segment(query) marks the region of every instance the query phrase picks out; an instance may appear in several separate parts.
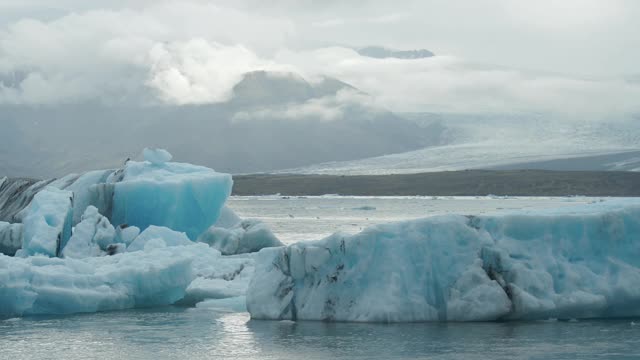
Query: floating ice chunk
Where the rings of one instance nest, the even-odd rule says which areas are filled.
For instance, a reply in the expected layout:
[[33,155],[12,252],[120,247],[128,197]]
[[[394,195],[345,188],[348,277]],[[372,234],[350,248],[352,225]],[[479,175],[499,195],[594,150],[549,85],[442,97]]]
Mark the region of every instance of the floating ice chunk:
[[[62,251],[63,257],[81,258],[94,256],[98,256],[115,242],[115,230],[107,218],[98,213],[98,209],[92,206],[86,208],[79,224],[75,228],[72,235],[67,244]],[[115,248],[110,251],[113,252]]]
[[216,260],[215,266],[211,266],[211,262],[201,263],[199,259],[195,261],[193,265],[194,271],[197,277],[189,286],[186,291],[185,297],[179,302],[184,305],[193,305],[207,299],[219,299],[242,296],[246,294],[247,288],[254,272],[254,262],[253,257],[246,255],[230,256],[221,257]]
[[155,165],[160,165],[170,161],[172,159],[172,155],[166,150],[162,149],[143,148],[143,154],[144,160],[149,162]]
[[[128,252],[144,250],[151,248],[160,247],[190,245],[194,243],[182,232],[178,232],[165,227],[154,226],[150,226],[136,237],[127,248]],[[147,242],[153,242],[150,244]]]
[[20,249],[22,245],[22,241],[23,225],[18,223],[16,224],[12,224],[5,222],[0,222],[0,253],[12,256]]
[[67,258],[49,258],[42,256],[32,256],[23,258],[0,255],[0,318],[36,314],[59,314],[100,311],[174,304],[191,305],[210,299],[235,298],[228,301],[218,302],[219,306],[242,311],[240,305],[254,270],[253,257],[249,255],[222,257],[220,252],[204,244],[192,243],[188,246],[156,247],[148,246],[155,241],[164,242],[157,238],[147,241],[145,251],[117,254],[112,256],[92,257],[79,259]]
[[185,232],[189,238],[194,240],[218,219],[220,211],[231,192],[232,182],[231,175],[218,173],[208,168],[189,164],[175,163],[152,164],[148,162],[139,162],[129,161],[126,165],[122,181],[113,184],[113,197],[111,221],[114,225],[127,224],[136,226],[143,230],[152,225],[165,226],[178,231]]
[[65,258],[65,259],[36,256],[21,258],[0,255],[0,317],[8,317],[35,314],[61,314],[83,312],[89,312],[173,304],[184,297],[188,285],[197,277],[194,263],[205,264],[213,268],[220,257],[220,253],[203,244],[193,244],[189,246],[159,248],[146,252],[127,253],[109,256],[80,259]]
[[640,315],[640,222],[640,199],[610,201],[557,210],[524,212],[491,216],[443,216],[371,227],[353,236],[334,235],[320,241],[294,244],[288,247],[265,249],[258,254],[255,274],[247,294],[247,307],[253,318],[340,321],[474,321],[479,320],[617,317],[631,317]]
[[65,246],[71,234],[72,221],[73,211],[73,192],[61,190],[53,187],[47,187],[36,194],[33,198],[29,206],[23,210],[24,215],[23,220],[24,227],[23,234],[23,249],[19,252],[23,255],[28,255],[43,254],[49,256],[57,256],[62,248]]
[[250,219],[246,219],[237,224],[233,227],[228,229],[212,226],[198,238],[198,242],[204,242],[217,249],[224,255],[228,255],[245,253],[256,252],[263,248],[283,246],[282,244],[265,224],[258,220]]

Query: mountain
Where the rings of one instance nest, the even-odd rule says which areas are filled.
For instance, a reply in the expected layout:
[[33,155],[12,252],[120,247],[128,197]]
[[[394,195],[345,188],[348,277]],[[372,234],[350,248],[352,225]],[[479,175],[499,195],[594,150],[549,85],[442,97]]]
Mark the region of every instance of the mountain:
[[436,55],[432,52],[426,49],[408,50],[396,50],[378,46],[370,46],[366,47],[360,48],[355,49],[360,55],[369,57],[382,59],[387,58],[409,59],[413,59],[428,58]]
[[420,126],[390,112],[349,100],[350,96],[366,96],[348,84],[329,78],[312,83],[295,74],[283,73],[254,72],[248,74],[233,88],[234,96],[229,102],[215,104],[173,106],[165,105],[144,106],[104,105],[96,103],[69,104],[54,106],[0,106],[0,174],[4,176],[20,176],[44,178],[92,169],[120,166],[126,158],[134,158],[145,146],[163,147],[171,151],[176,161],[184,161],[211,167],[217,170],[234,173],[265,172],[329,161],[343,161],[406,151],[423,147],[438,138],[438,134],[425,134]]

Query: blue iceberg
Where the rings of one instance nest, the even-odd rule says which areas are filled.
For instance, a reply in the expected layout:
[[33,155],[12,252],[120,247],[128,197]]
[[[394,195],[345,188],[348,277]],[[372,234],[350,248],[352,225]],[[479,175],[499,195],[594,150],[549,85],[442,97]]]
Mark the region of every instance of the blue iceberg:
[[517,213],[492,216],[442,216],[372,227],[352,236],[336,234],[320,241],[293,244],[287,247],[264,249],[258,255],[255,274],[247,294],[247,307],[253,319],[389,322],[434,321],[472,321],[561,318],[595,318],[639,316],[640,310],[640,200],[631,199],[609,201],[568,209]]
[[211,225],[215,223],[226,200],[230,194],[233,182],[230,175],[216,172],[208,168],[189,164],[161,162],[162,156],[146,149],[144,155],[154,160],[139,162],[129,161],[125,167],[122,180],[114,183],[111,222],[115,224],[126,224],[136,226],[143,230],[151,225],[164,226],[180,232],[185,232],[190,239],[194,240]]

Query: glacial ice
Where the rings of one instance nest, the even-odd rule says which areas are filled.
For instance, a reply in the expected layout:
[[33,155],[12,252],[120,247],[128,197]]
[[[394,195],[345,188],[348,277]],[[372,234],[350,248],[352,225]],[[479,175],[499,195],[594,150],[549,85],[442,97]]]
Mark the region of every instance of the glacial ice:
[[86,257],[99,256],[109,249],[110,245],[114,244],[116,232],[107,218],[98,213],[98,209],[93,206],[88,206],[81,218],[81,222],[76,225],[70,238],[66,245],[63,249],[61,254],[63,257],[82,258]]
[[254,220],[242,220],[224,204],[232,189],[231,176],[198,166],[169,162],[172,156],[165,151],[145,149],[143,162],[128,161],[123,169],[97,171],[45,181],[0,178],[0,218],[19,223],[0,222],[0,252],[17,257],[0,255],[0,318],[36,314],[59,314],[175,304],[226,311],[249,311],[253,319],[396,322],[401,321],[467,321],[640,316],[640,199],[621,199],[556,210],[505,213],[491,216],[442,216],[370,227],[355,235],[336,234],[321,240],[284,246],[264,224]]
[[121,253],[111,256],[88,257],[80,259],[68,258],[51,258],[39,255],[23,258],[0,255],[0,318],[41,314],[62,314],[101,311],[175,304],[195,305],[208,299],[221,299],[231,298],[230,302],[238,309],[237,300],[244,295],[253,271],[253,259],[249,257],[226,257],[205,244],[191,243],[186,246],[164,247],[162,242],[141,251]]
[[247,294],[247,307],[253,319],[396,322],[417,321],[472,321],[526,319],[623,317],[640,316],[640,200],[631,199],[607,201],[568,209],[526,212],[488,216],[464,216],[450,215],[375,226],[351,236],[336,234],[319,241],[294,244],[286,247],[264,249],[258,254],[255,274]]
[[182,232],[178,232],[168,228],[151,225],[141,233],[128,245],[127,250],[129,252],[144,250],[155,247],[164,247],[183,246],[192,244],[191,240]]
[[[241,219],[224,204],[231,191],[232,180],[230,175],[217,173],[210,169],[189,164],[169,163],[171,156],[167,151],[144,149],[145,162],[128,161],[123,169],[93,171],[80,175],[72,174],[56,180],[38,181],[1,178],[0,184],[3,218],[23,223],[0,222],[0,251],[17,257],[0,255],[0,318],[33,314],[58,314],[97,311],[172,304],[193,305],[210,300],[205,306],[212,308],[212,301],[218,301],[216,306],[244,310],[244,295],[253,272],[253,255],[223,256],[213,247],[192,241],[213,224],[218,227],[233,229],[241,226]],[[273,243],[273,234],[261,224],[247,223],[251,231],[242,230],[245,242],[261,235],[267,236],[267,242]]]
[[225,228],[214,226],[211,227],[205,232],[198,237],[197,241],[209,244],[210,246],[219,250],[224,255],[229,255],[254,252],[258,251],[262,248],[284,246],[271,231],[267,225],[258,220],[252,219],[245,219],[230,228]]
[[138,162],[128,161],[125,167],[122,180],[113,184],[113,200],[111,222],[116,225],[125,224],[136,226],[143,230],[151,225],[164,226],[180,232],[185,232],[190,239],[194,240],[218,219],[220,211],[231,191],[233,181],[230,175],[216,172],[208,168],[189,164],[177,163],[153,163],[149,161]]
[[130,226],[123,224],[116,227],[115,230],[115,242],[124,244],[125,246],[129,246],[140,233],[140,229],[134,226]]
[[40,254],[51,256],[57,256],[64,247],[71,236],[73,211],[73,193],[69,191],[61,190],[54,187],[47,187],[35,194],[29,206],[22,211],[23,234],[22,247],[18,252],[21,256],[25,256]]

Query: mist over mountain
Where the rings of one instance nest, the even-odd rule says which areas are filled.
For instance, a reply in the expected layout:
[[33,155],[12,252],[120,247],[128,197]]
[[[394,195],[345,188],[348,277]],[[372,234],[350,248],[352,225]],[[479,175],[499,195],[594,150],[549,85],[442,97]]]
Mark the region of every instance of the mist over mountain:
[[418,125],[386,110],[361,104],[361,98],[367,96],[351,86],[335,79],[325,78],[312,84],[295,73],[248,72],[233,89],[234,97],[226,103],[173,106],[118,106],[89,103],[35,107],[31,106],[3,106],[0,139],[0,174],[12,176],[48,177],[94,169],[120,166],[126,158],[135,158],[143,146],[156,146],[170,149],[176,160],[209,166],[217,170],[235,173],[270,171],[328,161],[347,160],[417,149],[436,141],[440,128],[425,134]]
[[609,168],[601,159],[613,160],[612,169],[635,169],[632,159],[607,155],[640,150],[638,48],[633,46],[639,30],[640,3],[629,0],[609,1],[497,1],[395,2],[368,0],[362,3],[344,2],[227,0],[103,1],[99,3],[71,0],[54,3],[37,0],[0,3],[0,175],[48,177],[94,168],[118,166],[148,145],[170,149],[177,161],[188,161],[235,173],[285,171],[355,173],[386,173],[511,166],[582,157],[586,167]]

